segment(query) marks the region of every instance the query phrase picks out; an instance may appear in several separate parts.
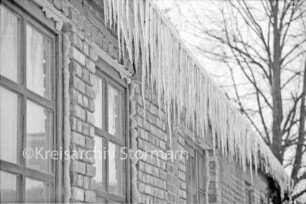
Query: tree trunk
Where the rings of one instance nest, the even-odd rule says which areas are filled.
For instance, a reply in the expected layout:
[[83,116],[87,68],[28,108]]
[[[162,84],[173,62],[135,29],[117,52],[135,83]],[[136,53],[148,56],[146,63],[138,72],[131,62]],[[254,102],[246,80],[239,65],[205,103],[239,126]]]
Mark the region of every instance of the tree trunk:
[[273,113],[272,136],[272,150],[277,159],[282,163],[283,162],[282,141],[282,136],[281,125],[283,118],[282,96],[281,95],[281,66],[280,62],[281,58],[281,48],[280,44],[281,44],[280,34],[281,30],[279,29],[278,22],[278,15],[279,9],[278,0],[274,0],[276,1],[271,2],[272,6],[273,24],[273,32],[274,36],[273,45],[273,51],[272,74],[272,89],[273,109]]
[[291,175],[291,177],[294,181],[296,183],[298,179],[298,172],[301,166],[302,159],[303,155],[303,149],[305,133],[305,118],[306,114],[305,105],[306,85],[306,59],[305,62],[304,72],[303,85],[303,89],[301,97],[302,97],[301,104],[300,112],[299,131],[297,144],[295,158],[293,165],[293,169]]

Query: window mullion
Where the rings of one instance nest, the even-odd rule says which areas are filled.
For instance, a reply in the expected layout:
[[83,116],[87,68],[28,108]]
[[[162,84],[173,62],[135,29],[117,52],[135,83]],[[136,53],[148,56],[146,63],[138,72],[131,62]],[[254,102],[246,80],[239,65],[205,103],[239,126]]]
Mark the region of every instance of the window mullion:
[[[18,53],[20,53],[21,61],[21,71],[20,71],[22,79],[21,82],[22,90],[23,90],[21,102],[22,116],[22,120],[21,139],[21,149],[20,153],[21,161],[21,165],[25,168],[26,163],[25,159],[22,154],[22,153],[26,146],[26,102],[27,98],[25,93],[26,77],[26,43],[25,20],[22,16],[21,25],[20,48],[21,52]],[[25,202],[25,181],[26,177],[25,172],[24,170],[23,173],[20,178],[20,190],[21,190],[20,194],[20,198],[22,202]]]
[[106,156],[105,159],[106,157],[105,162],[105,169],[104,167],[105,171],[105,189],[107,193],[108,196],[109,187],[108,189],[109,181],[108,182],[109,174],[109,152],[108,154],[109,148],[109,141],[105,139],[106,143],[105,141]]
[[[107,81],[105,80],[103,80],[103,97],[102,102],[104,110],[102,115],[104,128],[105,132],[108,133],[108,97],[107,99],[108,94]],[[109,184],[109,147],[109,140],[106,136],[105,138],[105,145],[106,153],[105,166],[104,171],[105,169],[105,189],[107,194],[107,198],[108,200]]]
[[107,85],[108,85],[106,80],[103,80],[102,87],[103,85],[103,91],[102,95],[103,95],[102,101],[103,107],[102,119],[104,127],[104,129],[107,133],[108,131],[108,111],[109,113],[108,106],[108,90]]

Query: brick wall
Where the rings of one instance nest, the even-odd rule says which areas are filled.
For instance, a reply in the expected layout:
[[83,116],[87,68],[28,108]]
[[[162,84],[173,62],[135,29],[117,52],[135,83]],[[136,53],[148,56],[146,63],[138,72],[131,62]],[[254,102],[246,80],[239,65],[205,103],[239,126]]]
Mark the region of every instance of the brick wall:
[[106,54],[113,59],[118,58],[118,47],[113,43],[116,39],[110,36],[106,28],[102,26],[99,19],[92,13],[93,8],[85,1],[63,1],[53,0],[52,4],[70,19],[71,23],[66,23],[63,28],[63,32],[67,34],[71,43],[70,52],[70,61],[69,65],[70,79],[69,83],[70,103],[71,144],[70,149],[72,155],[77,155],[77,157],[72,159],[70,165],[70,172],[71,194],[70,202],[92,203],[96,201],[96,197],[95,193],[91,188],[91,182],[96,173],[94,165],[94,154],[85,157],[82,153],[88,150],[94,150],[94,138],[95,134],[94,119],[95,103],[94,105],[95,93],[93,88],[96,78],[96,64],[100,54]]
[[253,204],[261,204],[260,201],[261,196],[266,193],[267,189],[267,183],[265,177],[261,174],[257,174],[257,176],[253,170],[253,182],[251,176],[249,169],[247,169],[245,173],[242,168],[237,164],[219,156],[218,158],[219,166],[220,183],[221,201],[222,204],[234,204],[247,203],[245,193],[247,183],[249,184],[253,184]]
[[[186,203],[186,157],[174,160],[164,158],[160,155],[150,155],[151,150],[167,153],[167,151],[184,150],[187,131],[173,126],[173,138],[170,146],[167,117],[162,107],[158,107],[155,94],[149,89],[145,89],[145,106],[141,94],[141,83],[138,77],[130,83],[130,141],[132,151],[147,152],[147,158],[133,159],[131,163],[131,200],[136,203]],[[116,38],[105,28],[100,1],[76,0],[49,0],[55,8],[71,21],[65,24],[62,32],[68,35],[71,43],[69,70],[70,74],[69,89],[70,95],[71,151],[78,153],[94,149],[94,116],[95,106],[94,102],[95,94],[93,86],[96,79],[95,75],[98,58],[108,58],[116,62],[118,58],[118,50]],[[244,187],[246,179],[250,183],[250,175],[241,171],[240,167],[224,158],[214,156],[210,150],[208,159],[209,173],[207,186],[209,203],[245,203]],[[74,158],[70,163],[71,198],[70,202],[88,203],[96,201],[95,193],[91,189],[91,182],[96,173],[94,165],[94,155],[89,158]],[[265,182],[262,177],[254,178],[255,194],[255,201],[259,204],[260,192],[265,190]]]
[[155,95],[147,88],[145,92],[145,106],[144,106],[141,94],[141,86],[139,81],[133,81],[132,96],[130,102],[132,109],[131,120],[136,121],[131,127],[132,131],[133,142],[132,146],[136,150],[140,150],[146,154],[148,158],[141,158],[135,162],[136,169],[134,173],[137,178],[135,191],[136,189],[139,193],[139,197],[138,202],[143,203],[184,203],[186,198],[185,169],[185,159],[182,158],[174,160],[166,159],[160,154],[156,155],[152,151],[159,151],[166,154],[172,150],[183,150],[185,143],[184,137],[185,135],[180,132],[175,132],[173,136],[173,142],[171,147],[169,141],[168,127],[166,119],[166,115],[163,109],[158,107]]

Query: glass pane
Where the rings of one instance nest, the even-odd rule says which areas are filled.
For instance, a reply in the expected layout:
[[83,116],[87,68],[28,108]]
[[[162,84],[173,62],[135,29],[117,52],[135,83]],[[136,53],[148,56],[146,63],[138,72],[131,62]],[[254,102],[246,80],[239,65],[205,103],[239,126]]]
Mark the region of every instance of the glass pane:
[[4,88],[0,87],[0,159],[14,163],[17,163],[17,148],[18,126],[20,115],[18,100],[18,96],[12,92]]
[[51,201],[51,185],[37,180],[27,178],[26,181],[26,202],[29,203],[46,203]]
[[196,195],[192,193],[187,191],[186,196],[186,197],[187,202],[185,202],[189,204],[193,204],[197,203]]
[[204,192],[199,192],[199,203],[204,204],[206,203],[206,199],[205,194]]
[[198,169],[199,181],[199,187],[202,187],[200,188],[205,189],[206,179],[205,181],[206,177],[206,169],[205,156],[200,154],[197,155],[199,155],[198,159],[198,163],[199,171]]
[[95,162],[94,166],[96,167],[96,174],[94,178],[93,179],[92,187],[93,189],[102,190],[104,189],[103,176],[103,163],[104,155],[102,138],[97,136],[93,139],[95,139],[95,146],[94,150],[95,154]]
[[105,199],[101,197],[97,196],[96,199],[96,203],[102,204],[107,203]]
[[193,156],[189,155],[188,156],[187,161],[186,166],[187,164],[186,175],[186,183],[187,187],[190,191],[195,192],[196,190],[196,167],[195,158]]
[[52,114],[42,107],[30,101],[27,101],[27,132],[26,143],[27,147],[35,153],[34,156],[27,158],[26,163],[28,167],[47,172],[51,172],[51,160],[46,152],[46,151],[51,150],[52,138],[53,137],[52,130]]
[[103,80],[99,79],[94,83],[95,94],[96,92],[95,105],[95,126],[101,129],[103,128],[103,124],[102,126],[103,120],[102,116],[103,108],[103,104],[102,100],[103,96],[103,86],[102,81]]
[[17,176],[9,173],[3,172],[5,171],[0,171],[0,202],[3,203],[8,203],[17,202]]
[[116,89],[109,85],[108,86],[108,132],[113,135],[118,136],[122,136],[123,125],[122,120],[122,111],[123,113],[122,106],[122,93],[121,93]]
[[18,27],[19,22],[16,16],[10,11],[4,7],[0,5],[0,17],[1,15],[0,22],[0,74],[15,82],[19,81],[18,80],[18,48],[19,50],[18,41]]
[[52,88],[51,83],[51,68],[52,70],[51,61],[51,53],[52,53],[50,40],[49,40],[36,30],[29,25],[26,25],[26,61],[27,67],[26,65],[27,74],[26,72],[27,82],[27,88],[40,95],[47,98],[51,98],[51,92]]
[[191,172],[191,188],[194,193],[196,190],[196,176],[197,178],[196,173],[197,173],[196,170],[196,164],[195,159],[196,158],[192,157],[190,167],[192,171]]
[[116,201],[108,200],[108,204],[120,204],[121,202]]
[[123,161],[125,161],[121,159],[121,154],[120,147],[110,142],[109,143],[109,147],[108,151],[109,155],[108,172],[109,172],[108,179],[109,184],[108,189],[109,193],[111,193],[119,195],[123,195],[123,188],[124,184],[123,175],[124,170],[123,167]]

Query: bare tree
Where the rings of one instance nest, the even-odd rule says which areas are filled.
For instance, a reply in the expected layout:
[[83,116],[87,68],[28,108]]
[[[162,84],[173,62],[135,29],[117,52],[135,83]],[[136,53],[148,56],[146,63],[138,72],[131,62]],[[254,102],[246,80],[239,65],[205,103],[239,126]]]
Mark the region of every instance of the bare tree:
[[[188,8],[188,17],[183,12],[179,15],[184,16],[185,30],[189,31],[197,42],[192,43],[196,50],[206,58],[221,62],[228,68],[230,80],[230,86],[225,86],[226,90],[233,90],[229,96],[236,103],[240,110],[250,121],[257,132],[261,135],[276,157],[284,166],[292,168],[291,176],[296,186],[301,181],[306,179],[306,152],[305,120],[306,114],[305,106],[306,84],[306,31],[305,27],[306,5],[306,0],[260,0],[256,1],[241,0],[237,1],[215,1],[216,6],[209,12],[204,13],[213,3],[202,2],[202,8],[198,2],[180,4],[176,2],[176,12]],[[293,194],[294,200],[306,192],[306,186]]]

